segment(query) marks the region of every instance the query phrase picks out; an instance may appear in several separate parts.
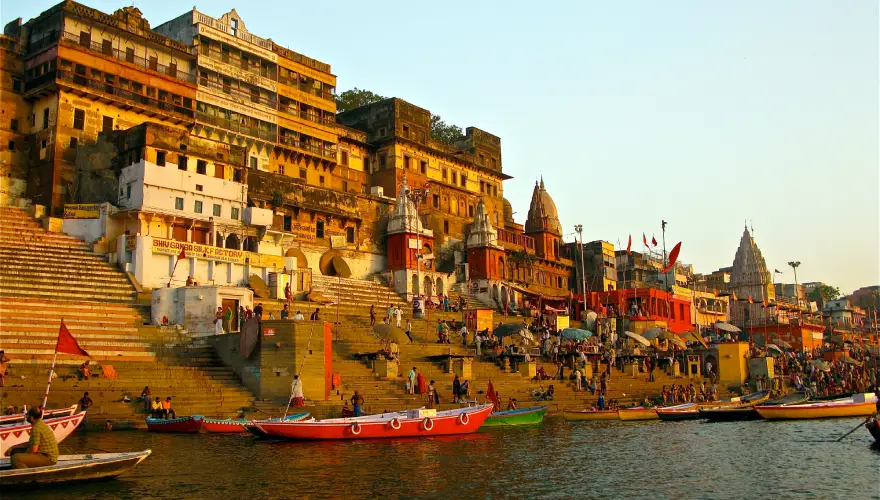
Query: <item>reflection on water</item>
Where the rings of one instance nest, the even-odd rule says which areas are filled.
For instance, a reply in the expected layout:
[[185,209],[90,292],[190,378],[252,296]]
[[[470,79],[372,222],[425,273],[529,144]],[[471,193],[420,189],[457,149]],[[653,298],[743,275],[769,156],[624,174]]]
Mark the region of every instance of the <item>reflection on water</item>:
[[147,496],[172,499],[219,498],[364,497],[401,497],[460,498],[466,495],[481,498],[670,498],[880,498],[880,452],[870,446],[871,438],[863,428],[838,443],[833,441],[859,423],[854,419],[816,421],[703,423],[699,422],[568,422],[550,418],[544,425],[528,428],[498,428],[468,436],[415,439],[335,442],[265,442],[243,435],[175,435],[140,432],[78,433],[62,443],[62,453],[153,449],[153,455],[128,475],[114,481],[15,496],[19,498],[137,498]]

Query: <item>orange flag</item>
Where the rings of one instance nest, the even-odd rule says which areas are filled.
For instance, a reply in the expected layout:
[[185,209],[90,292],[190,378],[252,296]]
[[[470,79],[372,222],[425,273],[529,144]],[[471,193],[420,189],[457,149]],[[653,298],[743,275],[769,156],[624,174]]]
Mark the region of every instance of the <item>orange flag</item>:
[[60,353],[90,357],[88,353],[80,347],[75,339],[71,334],[62,320],[56,345],[55,352]]
[[185,259],[186,257],[185,249],[181,249],[181,251],[177,257],[177,261],[179,261]]
[[753,304],[754,303],[753,299],[751,295],[749,295],[747,299],[747,300],[749,304]]
[[738,301],[738,299],[734,291],[732,294],[732,301],[734,302]]

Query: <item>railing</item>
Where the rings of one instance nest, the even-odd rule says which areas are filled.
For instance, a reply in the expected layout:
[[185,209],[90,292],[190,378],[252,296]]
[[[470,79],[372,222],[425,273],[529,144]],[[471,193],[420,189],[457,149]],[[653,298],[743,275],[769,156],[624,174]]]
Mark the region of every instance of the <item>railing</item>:
[[280,143],[306,151],[328,159],[336,160],[337,153],[335,148],[329,148],[308,143],[298,140],[292,136],[281,135],[279,139]]
[[503,242],[509,243],[533,250],[535,249],[535,240],[531,237],[510,232],[502,229],[497,230],[499,240]]
[[196,115],[197,120],[225,129],[245,134],[272,142],[276,142],[276,135],[274,131],[270,131],[249,125],[219,117],[197,112]]
[[131,55],[129,53],[115,49],[105,50],[103,45],[95,41],[91,41],[88,45],[83,42],[78,34],[64,32],[63,39],[95,52],[123,61],[184,81],[191,83],[195,83],[195,74],[182,71],[175,66],[171,66],[155,63],[142,57]]
[[58,79],[70,82],[80,86],[84,86],[100,92],[122,98],[138,104],[144,105],[161,110],[187,118],[192,119],[193,115],[193,110],[176,104],[172,102],[163,101],[140,94],[104,82],[93,80],[84,75],[76,74],[68,71],[58,70],[57,75]]
[[45,84],[54,81],[56,77],[56,71],[50,71],[39,76],[35,78],[26,80],[25,87],[26,92]]
[[322,116],[322,115],[315,113],[304,112],[296,108],[297,107],[282,104],[278,109],[282,112],[318,123],[329,125],[335,124],[335,115],[328,113]]
[[226,94],[233,95],[242,99],[274,109],[277,109],[278,101],[259,96],[228,86],[224,85],[220,82],[204,78],[199,78],[199,85],[214,88]]
[[318,89],[308,82],[303,82],[298,79],[290,79],[279,75],[278,82],[297,89],[306,93],[320,97],[324,99],[334,101],[336,96],[334,92],[324,89],[325,88]]
[[276,74],[268,69],[260,68],[256,71],[254,70],[255,66],[249,65],[246,67],[241,66],[241,58],[231,57],[229,53],[224,53],[221,51],[210,49],[206,49],[204,47],[199,51],[199,55],[203,55],[220,62],[231,66],[235,68],[250,74],[271,80],[276,80]]
[[34,42],[32,41],[28,43],[27,52],[29,54],[36,52],[45,48],[56,44],[58,40],[58,32],[53,30],[41,39]]

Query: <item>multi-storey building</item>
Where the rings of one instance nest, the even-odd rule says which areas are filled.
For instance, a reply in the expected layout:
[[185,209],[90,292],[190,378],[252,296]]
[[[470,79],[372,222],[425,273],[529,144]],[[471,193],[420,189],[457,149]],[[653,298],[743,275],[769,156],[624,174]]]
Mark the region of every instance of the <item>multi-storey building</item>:
[[[0,202],[5,203],[24,194],[26,174],[26,159],[29,153],[30,145],[23,133],[23,128],[29,117],[29,106],[22,96],[24,85],[23,45],[18,37],[0,35],[0,97]],[[16,22],[11,26],[17,26]]]
[[[566,249],[574,260],[573,281],[570,286],[574,290],[583,290],[585,284],[587,292],[597,292],[608,291],[616,289],[618,275],[614,245],[606,241],[599,240],[581,244],[577,243],[566,243]],[[581,255],[583,255],[583,263],[581,263]]]
[[34,203],[48,206],[53,214],[60,214],[63,204],[74,200],[76,148],[80,145],[96,142],[99,132],[128,128],[147,120],[183,128],[193,126],[196,94],[194,73],[196,58],[190,47],[153,31],[138,9],[131,7],[120,9],[110,15],[69,0],[51,8],[23,25],[19,20],[7,25],[4,31],[7,35],[18,39],[23,48],[24,80],[23,97],[30,107],[27,119],[18,125],[30,144],[27,162],[27,195]]

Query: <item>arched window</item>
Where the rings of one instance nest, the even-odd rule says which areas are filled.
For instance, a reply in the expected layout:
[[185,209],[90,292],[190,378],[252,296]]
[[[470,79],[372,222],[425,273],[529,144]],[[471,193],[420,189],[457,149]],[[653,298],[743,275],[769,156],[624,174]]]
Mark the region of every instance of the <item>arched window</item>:
[[226,243],[225,248],[230,249],[240,249],[240,241],[237,235],[233,233],[228,235],[226,239]]

